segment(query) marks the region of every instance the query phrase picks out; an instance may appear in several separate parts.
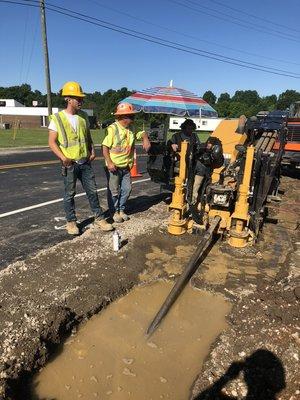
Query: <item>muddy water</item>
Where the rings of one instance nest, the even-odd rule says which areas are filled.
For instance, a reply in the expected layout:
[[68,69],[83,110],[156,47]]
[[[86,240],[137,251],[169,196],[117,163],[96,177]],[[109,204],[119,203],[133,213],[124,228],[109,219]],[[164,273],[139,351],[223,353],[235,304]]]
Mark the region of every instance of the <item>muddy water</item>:
[[169,282],[159,281],[152,284],[136,288],[124,297],[113,303],[104,311],[87,322],[76,335],[70,338],[64,345],[62,353],[46,366],[35,378],[33,384],[35,394],[39,399],[72,400],[111,399],[122,400],[131,399],[142,400],[173,399],[183,400],[189,398],[189,390],[199,371],[212,343],[220,332],[226,328],[225,316],[230,310],[230,305],[220,296],[216,296],[210,293],[187,287],[158,330],[149,338],[145,338],[145,330],[173,285]]

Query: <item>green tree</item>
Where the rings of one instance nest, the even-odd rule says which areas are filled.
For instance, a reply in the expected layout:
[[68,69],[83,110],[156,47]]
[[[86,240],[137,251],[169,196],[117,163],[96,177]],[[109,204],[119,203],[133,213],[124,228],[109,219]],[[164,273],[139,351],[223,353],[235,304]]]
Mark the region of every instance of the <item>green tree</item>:
[[215,103],[214,107],[218,113],[219,117],[230,117],[230,104],[231,100],[230,96],[226,91],[225,93],[221,93],[216,104]]
[[225,92],[223,93],[221,93],[218,99],[218,103],[223,102],[230,102],[231,99],[229,93]]
[[[220,94],[217,103],[215,94],[209,90],[203,94],[203,99],[213,106],[217,111],[220,117],[238,117],[242,114],[249,116],[256,115],[258,111],[264,110],[271,111],[275,109],[286,109],[292,103],[300,100],[300,93],[295,90],[287,90],[280,94],[278,98],[275,94],[263,97],[260,97],[256,90],[238,90],[232,97],[226,92]],[[94,114],[100,122],[114,118],[113,113],[118,103],[125,98],[133,93],[127,87],[123,87],[118,90],[110,89],[103,93],[96,91],[92,93],[88,93],[85,97],[83,107],[94,109]],[[28,83],[17,86],[5,87],[0,87],[0,98],[5,99],[14,99],[27,106],[32,106],[32,101],[38,101],[39,105],[46,106],[47,102],[46,95],[37,90],[33,91]],[[136,115],[136,127],[142,127],[144,120],[148,123],[155,121],[162,122],[166,116],[162,115],[152,115],[141,113]],[[65,101],[60,92],[51,94],[52,102],[53,107],[65,108]]]
[[259,96],[257,91],[255,90],[246,90],[244,91],[236,91],[233,97],[232,96],[232,101],[235,102],[245,104],[250,106],[256,104],[258,104],[260,100],[260,96]]
[[286,91],[280,94],[278,98],[277,107],[279,109],[284,110],[289,107],[290,107],[291,104],[296,101],[300,101],[300,93],[295,90],[286,90]]
[[218,116],[221,117],[230,117],[231,112],[230,111],[230,101],[225,101],[219,102],[219,100],[215,106],[214,104],[214,107],[218,113]]
[[13,99],[27,106],[33,104],[28,104],[29,102],[28,97],[32,94],[31,87],[31,86],[27,84],[23,84],[19,86],[13,86],[5,88],[6,87],[0,87],[0,97],[2,98],[9,99]]
[[234,117],[240,117],[238,116],[245,114],[247,117],[247,110],[248,108],[246,104],[239,102],[235,101],[231,101],[230,103],[229,112],[229,117],[233,118]]
[[[51,93],[51,97],[52,105],[53,107],[64,108],[65,108],[66,104],[65,98],[61,96],[61,92],[57,92],[59,93]],[[45,102],[46,104],[46,101]]]
[[217,98],[213,92],[209,90],[204,93],[202,98],[208,103],[208,104],[213,105],[217,102],[216,101]]
[[275,95],[269,95],[271,96],[266,96],[262,98],[261,99],[259,105],[260,110],[258,111],[263,111],[263,110],[267,111],[271,111],[276,109],[277,107],[277,96]]

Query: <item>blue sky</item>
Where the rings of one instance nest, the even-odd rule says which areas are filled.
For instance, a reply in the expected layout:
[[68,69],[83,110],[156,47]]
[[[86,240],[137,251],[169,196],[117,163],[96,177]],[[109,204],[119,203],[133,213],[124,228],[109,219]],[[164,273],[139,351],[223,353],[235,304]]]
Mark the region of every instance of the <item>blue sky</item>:
[[[300,90],[300,80],[247,69],[163,47],[101,28],[51,12],[47,12],[47,23],[52,87],[52,91],[58,91],[64,82],[70,80],[79,81],[85,91],[92,92],[97,90],[101,92],[111,88],[116,89],[126,86],[130,89],[139,89],[159,85],[167,85],[172,78],[175,86],[184,88],[201,95],[207,90],[211,90],[217,95],[223,92],[233,93],[237,90],[255,89],[262,95],[277,94],[287,89]],[[300,74],[300,28],[299,24],[300,6],[299,0],[254,0],[250,1],[230,0],[154,0],[150,1],[132,0],[81,0],[46,0],[46,2],[64,7],[128,28],[200,49],[251,62]],[[36,89],[45,92],[44,71],[38,9],[0,2],[0,30],[1,44],[0,67],[0,86],[11,86],[26,82]],[[268,23],[219,5],[215,1],[250,14],[254,14],[274,23]],[[233,17],[238,25],[228,22],[229,17],[217,14],[222,20],[206,14],[216,14],[208,8],[217,10]],[[288,39],[270,35],[271,33],[282,35],[290,35]],[[244,21],[251,23],[252,29],[244,28]],[[243,53],[236,50],[256,54],[256,56]],[[295,30],[290,30],[280,25],[285,25]],[[261,32],[256,29],[262,29],[268,32]]]

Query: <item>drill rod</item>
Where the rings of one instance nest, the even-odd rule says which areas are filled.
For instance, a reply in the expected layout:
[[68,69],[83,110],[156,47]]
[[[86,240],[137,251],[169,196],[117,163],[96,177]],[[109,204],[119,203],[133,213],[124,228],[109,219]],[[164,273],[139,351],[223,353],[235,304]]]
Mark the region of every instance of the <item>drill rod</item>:
[[151,335],[156,329],[162,320],[166,315],[189,281],[198,268],[200,259],[203,254],[213,240],[213,235],[215,231],[218,227],[222,217],[215,216],[209,228],[201,239],[195,251],[191,257],[187,266],[173,287],[171,291],[157,314],[148,328],[146,334]]

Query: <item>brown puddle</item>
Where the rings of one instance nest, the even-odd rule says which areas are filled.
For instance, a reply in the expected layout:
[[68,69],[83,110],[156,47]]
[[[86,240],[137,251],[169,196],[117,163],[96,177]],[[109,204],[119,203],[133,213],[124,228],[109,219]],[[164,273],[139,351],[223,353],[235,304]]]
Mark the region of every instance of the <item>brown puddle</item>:
[[230,312],[230,304],[223,297],[195,289],[190,286],[186,288],[158,330],[149,338],[145,338],[145,332],[149,324],[173,285],[171,282],[159,281],[152,284],[134,288],[129,294],[109,305],[107,309],[95,316],[79,329],[78,333],[65,342],[62,353],[49,363],[34,379],[33,385],[36,398],[50,400],[69,400],[114,399],[118,400],[133,399],[139,400],[176,399],[181,400],[189,398],[189,391],[214,340],[226,327],[225,316]]

